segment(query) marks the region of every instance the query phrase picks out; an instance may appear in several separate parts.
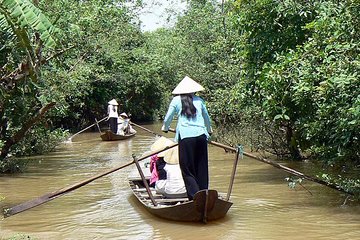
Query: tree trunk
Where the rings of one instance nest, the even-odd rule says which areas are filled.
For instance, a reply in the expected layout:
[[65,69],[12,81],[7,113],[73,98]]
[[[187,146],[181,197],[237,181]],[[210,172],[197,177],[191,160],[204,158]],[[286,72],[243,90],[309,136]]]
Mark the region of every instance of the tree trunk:
[[10,151],[11,147],[23,139],[29,129],[34,125],[41,120],[45,113],[49,110],[54,106],[55,106],[55,102],[51,102],[45,106],[40,109],[36,115],[32,118],[31,118],[26,122],[24,124],[20,130],[16,132],[13,136],[5,141],[4,145],[1,150],[0,157],[0,161],[1,161],[6,158]]
[[302,158],[301,152],[297,146],[297,142],[296,138],[293,133],[293,128],[290,126],[286,126],[286,139],[288,147],[288,148],[293,159],[297,160],[301,160]]

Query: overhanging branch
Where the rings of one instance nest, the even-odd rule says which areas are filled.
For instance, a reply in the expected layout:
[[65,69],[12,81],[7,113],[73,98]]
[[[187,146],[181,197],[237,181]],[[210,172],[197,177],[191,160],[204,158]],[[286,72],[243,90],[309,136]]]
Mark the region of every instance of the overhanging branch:
[[24,123],[20,130],[17,131],[13,136],[6,140],[3,147],[1,151],[0,159],[4,159],[8,154],[11,147],[15,144],[19,142],[26,134],[29,129],[42,119],[46,112],[48,112],[51,108],[55,106],[56,102],[51,102],[41,108],[36,115]]

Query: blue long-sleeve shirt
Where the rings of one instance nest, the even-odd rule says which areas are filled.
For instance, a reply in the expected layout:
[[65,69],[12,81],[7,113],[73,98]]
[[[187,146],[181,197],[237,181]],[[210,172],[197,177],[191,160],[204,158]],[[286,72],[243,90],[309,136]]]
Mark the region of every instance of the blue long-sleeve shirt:
[[164,130],[167,131],[169,130],[170,124],[173,118],[176,113],[178,117],[178,121],[177,123],[175,140],[178,141],[180,135],[182,139],[192,137],[196,137],[205,134],[209,139],[209,132],[212,132],[211,127],[211,121],[203,99],[198,96],[193,95],[193,103],[196,109],[196,116],[193,118],[188,118],[184,115],[181,115],[182,106],[181,101],[181,96],[175,96],[172,100],[164,120]]

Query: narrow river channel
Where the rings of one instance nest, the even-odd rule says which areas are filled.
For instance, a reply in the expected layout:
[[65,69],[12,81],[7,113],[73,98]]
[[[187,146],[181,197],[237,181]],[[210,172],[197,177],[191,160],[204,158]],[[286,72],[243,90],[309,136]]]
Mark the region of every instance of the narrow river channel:
[[[360,239],[360,205],[352,202],[342,205],[346,197],[336,191],[315,183],[304,181],[305,188],[298,186],[294,189],[288,188],[285,178],[290,175],[269,165],[245,157],[239,162],[231,198],[233,205],[225,218],[207,224],[174,222],[163,220],[150,215],[137,201],[132,195],[126,178],[133,167],[128,167],[106,176],[45,204],[10,217],[0,220],[0,239],[8,239],[17,235],[28,235],[35,239],[180,239],[228,239],[259,240],[284,239],[301,240],[305,239],[330,240]],[[12,206],[81,181],[112,168],[122,165],[132,160],[132,153],[139,157],[150,148],[156,136],[137,128],[138,134],[129,140],[108,142],[101,141],[98,133],[85,133],[78,135],[70,142],[61,144],[54,152],[46,155],[31,157],[27,171],[21,174],[0,177],[0,195],[6,198],[0,202],[0,208]],[[209,146],[210,187],[221,192],[227,193],[235,155],[214,146]],[[300,171],[307,171],[306,163],[291,166]],[[143,125],[159,133],[159,124]]]

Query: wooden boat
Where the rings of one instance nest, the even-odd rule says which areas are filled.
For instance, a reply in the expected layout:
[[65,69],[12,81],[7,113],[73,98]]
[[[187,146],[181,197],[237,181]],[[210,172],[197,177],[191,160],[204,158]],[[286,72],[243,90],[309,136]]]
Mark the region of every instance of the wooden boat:
[[[133,193],[142,205],[152,214],[158,217],[170,220],[190,222],[205,222],[215,220],[222,218],[226,215],[232,203],[219,196],[217,190],[203,190],[196,193],[193,200],[189,201],[189,198],[166,198],[164,195],[156,193],[155,189],[149,187],[148,183],[150,176],[150,171],[140,167],[140,165],[136,162],[139,174],[133,174],[129,176],[129,183]],[[143,170],[147,173],[145,177]]]
[[107,131],[103,132],[100,136],[103,141],[112,141],[128,139],[129,138],[135,136],[136,133],[127,134],[123,135],[119,135],[115,134],[111,131],[109,130],[105,130]]

